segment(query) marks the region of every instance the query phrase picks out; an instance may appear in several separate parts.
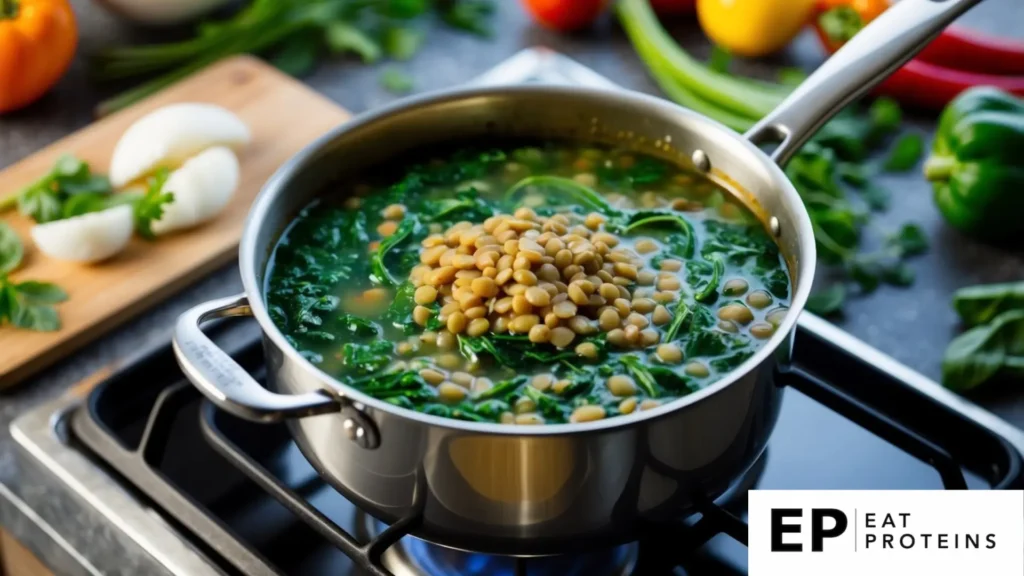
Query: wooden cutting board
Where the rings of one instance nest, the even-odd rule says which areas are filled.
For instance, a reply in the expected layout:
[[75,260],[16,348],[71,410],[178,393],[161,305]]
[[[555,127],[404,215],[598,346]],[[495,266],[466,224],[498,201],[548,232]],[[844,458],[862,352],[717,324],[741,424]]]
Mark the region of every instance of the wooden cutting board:
[[236,113],[252,130],[252,143],[240,153],[241,185],[230,205],[214,220],[202,226],[150,242],[135,237],[125,251],[108,261],[94,265],[64,263],[45,257],[34,248],[28,232],[32,222],[13,211],[0,215],[0,219],[14,227],[27,249],[22,267],[11,276],[17,281],[29,279],[56,283],[68,292],[69,300],[58,307],[63,326],[59,332],[41,333],[0,326],[0,389],[8,387],[50,364],[210,272],[235,259],[243,225],[252,201],[268,177],[285,161],[317,137],[347,119],[349,115],[331,101],[256,58],[241,56],[223,60],[131,107],[96,122],[0,172],[0,196],[14,193],[46,173],[60,154],[71,153],[88,162],[95,172],[106,173],[114,146],[126,128],[139,117],[164,105],[180,102],[204,102],[220,105]]

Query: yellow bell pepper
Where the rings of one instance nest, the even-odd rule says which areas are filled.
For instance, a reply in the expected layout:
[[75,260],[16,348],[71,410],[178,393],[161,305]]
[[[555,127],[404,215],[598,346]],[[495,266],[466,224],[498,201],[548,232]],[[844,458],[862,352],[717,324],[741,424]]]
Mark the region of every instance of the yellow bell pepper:
[[761,57],[777,52],[788,44],[811,19],[816,0],[697,0],[697,12],[700,24],[707,36],[715,43],[733,54],[746,57]]

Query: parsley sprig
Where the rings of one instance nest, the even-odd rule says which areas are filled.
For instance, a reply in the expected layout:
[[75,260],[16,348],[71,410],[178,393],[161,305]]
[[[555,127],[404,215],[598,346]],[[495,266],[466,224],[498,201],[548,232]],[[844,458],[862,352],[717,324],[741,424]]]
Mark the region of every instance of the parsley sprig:
[[77,196],[89,197],[109,195],[112,191],[111,185],[106,176],[92,173],[87,163],[71,155],[62,155],[48,173],[16,194],[0,200],[0,213],[15,207],[24,215],[31,218],[40,224],[68,217],[64,213],[64,204]]
[[59,329],[61,325],[59,316],[53,305],[67,300],[67,294],[55,284],[34,281],[15,282],[7,276],[21,265],[23,254],[23,246],[15,231],[0,221],[0,326],[7,323],[21,328],[38,331],[54,331]]
[[136,232],[144,238],[149,239],[155,238],[152,228],[152,223],[161,219],[165,206],[173,202],[174,196],[172,192],[163,190],[169,176],[167,168],[160,168],[148,182],[147,191],[143,194],[133,196],[133,207]]

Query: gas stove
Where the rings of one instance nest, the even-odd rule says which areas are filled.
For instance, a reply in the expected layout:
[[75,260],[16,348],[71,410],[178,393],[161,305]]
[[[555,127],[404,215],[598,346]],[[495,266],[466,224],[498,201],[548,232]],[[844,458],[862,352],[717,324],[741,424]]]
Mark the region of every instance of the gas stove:
[[[181,375],[168,342],[121,367],[83,396],[70,395],[25,414],[11,426],[24,474],[63,488],[58,504],[34,512],[57,533],[85,517],[102,519],[110,550],[75,550],[85,573],[108,573],[112,565],[129,574],[256,575],[491,576],[495,575],[566,576],[747,574],[746,492],[750,489],[995,489],[1024,488],[1024,434],[817,317],[805,313],[799,323],[794,346],[795,372],[780,374],[778,380],[789,388],[767,451],[733,489],[692,517],[651,527],[639,541],[577,555],[525,558],[498,557],[440,547],[406,535],[419,519],[411,517],[387,526],[357,508],[324,482],[299,451],[284,425],[251,424],[212,407]],[[522,53],[480,79],[480,83],[559,82],[616,87],[592,71],[550,51],[534,50]],[[217,325],[210,334],[258,379],[263,375],[262,349],[253,330],[238,331]],[[117,564],[118,550],[144,550],[129,565]]]

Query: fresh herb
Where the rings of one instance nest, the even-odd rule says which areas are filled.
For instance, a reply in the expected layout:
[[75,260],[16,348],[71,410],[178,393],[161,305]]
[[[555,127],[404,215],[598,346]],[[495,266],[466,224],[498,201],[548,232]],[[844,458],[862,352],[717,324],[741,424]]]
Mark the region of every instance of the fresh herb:
[[874,182],[867,182],[859,189],[860,195],[871,211],[882,212],[889,210],[891,202],[891,193],[886,189]]
[[230,55],[242,53],[269,54],[272,62],[289,73],[302,74],[313,70],[316,60],[327,54],[355,53],[365,62],[374,62],[384,54],[399,59],[409,58],[422,43],[421,33],[410,28],[416,21],[425,19],[432,10],[448,26],[482,36],[488,35],[493,5],[490,0],[437,0],[433,2],[382,0],[254,0],[245,7],[225,19],[201,23],[194,38],[172,43],[115,48],[99,53],[94,62],[96,76],[102,80],[120,80],[158,74],[155,78],[100,105],[100,113],[108,113],[129,105],[212,63]]
[[845,284],[837,283],[811,294],[805,307],[807,311],[822,316],[830,316],[841,311],[847,296]]
[[379,77],[380,85],[386,90],[394,94],[406,94],[410,92],[414,89],[414,82],[412,77],[407,73],[393,66],[388,66],[382,70]]
[[897,250],[901,257],[914,256],[926,253],[929,247],[929,243],[926,236],[921,228],[915,224],[904,224],[897,233],[890,235],[887,239],[887,245]]
[[677,337],[681,328],[688,318],[691,308],[685,299],[680,299],[676,306],[675,310],[673,314],[673,318],[665,334],[664,339],[665,343],[674,341]]
[[620,362],[629,372],[644,391],[647,396],[651,398],[657,398],[659,394],[657,383],[648,366],[641,361],[637,356],[630,355],[626,355],[619,358]]
[[407,216],[401,223],[394,233],[382,240],[371,261],[372,281],[389,286],[396,286],[403,282],[386,267],[385,260],[389,252],[412,235],[418,225],[416,219]]
[[381,327],[369,320],[350,314],[342,314],[338,320],[338,326],[343,332],[353,336],[367,338],[377,338],[381,337],[383,333]]
[[725,265],[722,257],[717,252],[711,256],[711,260],[713,269],[712,274],[706,285],[699,290],[693,297],[699,302],[706,302],[711,300],[717,295],[717,291],[721,277],[724,272]]
[[0,221],[0,274],[6,274],[11,272],[19,266],[23,257],[23,246],[15,231],[6,224]]
[[23,246],[14,231],[5,224],[0,221],[0,326],[7,323],[20,328],[37,331],[55,331],[61,327],[59,316],[53,305],[67,300],[67,294],[54,284],[32,281],[16,283],[7,276],[21,264],[23,253]]
[[682,233],[683,242],[681,247],[682,257],[691,258],[694,252],[694,232],[691,224],[678,213],[673,213],[650,211],[641,211],[629,216],[623,225],[612,222],[605,224],[610,230],[620,230],[624,234],[628,234],[645,227],[666,226],[677,230]]
[[522,388],[524,395],[534,401],[539,412],[545,417],[546,421],[555,423],[568,421],[568,417],[571,412],[571,406],[561,402],[559,398],[554,397],[539,390],[531,386],[527,385]]
[[1024,377],[1024,332],[1024,310],[1019,309],[1001,313],[989,323],[977,326],[960,335],[949,344],[945,353],[942,364],[942,380],[946,387],[961,391],[970,390],[1004,373]]
[[109,180],[104,176],[92,173],[88,164],[74,156],[64,155],[59,158],[48,173],[23,189],[15,195],[4,198],[0,203],[0,212],[16,206],[21,213],[39,223],[45,223],[63,218],[63,204],[76,195],[84,194],[97,195],[109,195],[112,190]]
[[380,371],[392,362],[393,344],[385,340],[377,340],[369,344],[363,344],[351,342],[342,345],[342,363],[350,370],[356,373],[368,374]]
[[980,325],[991,321],[1002,313],[1014,310],[1024,310],[1024,282],[1015,282],[974,286],[959,289],[953,296],[953,306],[965,326],[971,327]]
[[[489,334],[483,336],[473,337],[460,335],[458,339],[460,351],[465,358],[471,361],[477,361],[482,353],[491,357],[500,365],[511,368],[518,368],[538,364],[555,364],[579,360],[573,349],[560,350],[553,347],[544,347],[535,345],[524,335]],[[592,343],[597,347],[600,358],[607,354],[607,344],[603,334],[579,341]]]
[[163,190],[169,175],[167,168],[161,168],[148,180],[146,193],[135,197],[133,203],[133,209],[136,232],[145,239],[154,239],[155,235],[152,229],[152,223],[161,219],[164,211],[164,206],[173,202],[174,198],[173,192]]
[[409,60],[419,50],[425,38],[423,31],[404,26],[393,26],[388,28],[383,39],[383,45],[385,53],[390,57],[399,60]]
[[505,195],[506,201],[512,201],[520,192],[531,189],[554,194],[562,197],[569,201],[574,202],[588,209],[597,211],[607,216],[620,215],[620,211],[611,206],[600,194],[591,188],[571,179],[557,176],[531,176],[521,180],[507,190]]
[[288,74],[297,77],[310,73],[315,67],[320,49],[316,40],[311,36],[295,36],[283,42],[279,49],[275,51],[270,61],[275,67]]
[[487,22],[494,11],[494,4],[488,0],[438,0],[438,8],[441,12],[441,17],[448,25],[482,37],[489,37],[492,33],[491,29]]
[[915,168],[920,161],[924,150],[924,144],[923,139],[919,134],[911,133],[907,133],[897,139],[891,149],[883,165],[885,169],[890,172],[905,172]]

